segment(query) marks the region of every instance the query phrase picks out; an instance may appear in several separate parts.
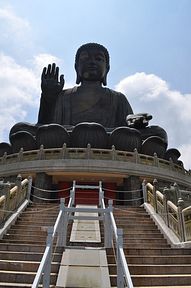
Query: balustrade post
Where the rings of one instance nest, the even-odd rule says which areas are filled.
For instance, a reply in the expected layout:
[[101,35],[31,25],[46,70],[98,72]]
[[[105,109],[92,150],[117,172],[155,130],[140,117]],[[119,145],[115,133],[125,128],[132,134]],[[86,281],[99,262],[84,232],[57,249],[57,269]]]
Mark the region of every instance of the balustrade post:
[[28,182],[27,195],[26,197],[29,202],[30,200],[32,186],[32,176],[29,176],[28,178]]
[[45,158],[44,145],[40,145],[40,148],[38,152],[38,160],[44,160]]
[[133,152],[134,154],[134,159],[136,164],[139,163],[139,155],[137,149],[135,148]]
[[111,149],[112,156],[112,160],[115,161],[116,159],[116,150],[114,145],[112,145],[112,151]]
[[61,150],[61,157],[65,159],[65,157],[66,159],[68,154],[67,151],[67,147],[66,143],[64,143]]
[[117,243],[117,287],[123,288],[124,286],[124,279],[122,266],[121,261],[120,252],[120,248],[123,248],[123,229],[118,228],[117,231],[117,240],[118,238]]
[[102,199],[104,199],[104,191],[102,189],[102,183],[103,182],[99,181],[99,204],[100,208],[102,204]]
[[113,211],[113,201],[111,198],[108,202],[109,205],[108,206],[106,209],[106,213],[104,215],[104,242],[105,248],[111,248],[112,246],[112,229],[110,213],[111,212]]
[[75,203],[75,198],[76,194],[75,196],[76,188],[76,182],[74,179],[72,188],[73,194],[73,198],[72,205],[76,204]]
[[3,183],[2,194],[3,195],[5,196],[5,200],[3,208],[4,212],[3,215],[2,222],[6,219],[9,213],[8,210],[9,210],[10,194],[10,190],[11,186],[10,183]]
[[52,248],[52,241],[53,231],[53,227],[48,227],[47,233],[48,235],[47,234],[46,246],[50,246],[46,264],[44,269],[43,282],[43,288],[49,288],[50,286],[50,280],[51,268],[51,264]]
[[169,160],[171,170],[174,170],[174,163],[171,157]]
[[18,156],[18,161],[22,161],[23,159],[23,153],[24,149],[22,148],[20,148],[20,151],[18,153],[17,158]]
[[156,190],[157,192],[158,183],[157,179],[154,179],[153,184],[153,196],[154,200],[153,198],[154,202],[154,209],[156,213],[158,213],[157,200],[157,195]]
[[22,192],[22,182],[21,184],[22,180],[22,176],[19,174],[16,179],[15,184],[17,186],[16,197],[14,197],[15,201],[14,199],[15,203],[15,208],[19,207],[18,206],[21,202],[22,200],[23,202],[24,196],[22,194],[23,190]]
[[153,155],[154,159],[154,165],[158,167],[159,167],[159,159],[156,152],[155,151]]
[[167,200],[168,202],[167,197],[169,190],[166,186],[165,188],[164,186],[163,193],[164,199],[163,197],[164,201],[164,220],[167,226],[169,227],[169,218],[167,206]]
[[88,143],[87,145],[86,152],[86,157],[87,159],[91,159],[91,155],[92,153],[91,148],[91,144]]
[[147,194],[147,189],[146,185],[147,181],[144,179],[142,183],[142,187],[143,195],[144,203],[147,203],[148,199]]
[[184,223],[183,215],[182,211],[183,209],[184,203],[183,199],[179,198],[178,201],[178,205],[177,203],[178,209],[178,218],[179,232],[182,243],[183,242],[186,240],[185,230]]
[[175,182],[173,186],[174,186],[175,194],[176,192],[177,199],[182,198],[181,192],[177,183]]
[[65,236],[67,233],[68,232],[63,230],[68,228],[64,226],[66,225],[65,224],[64,220],[66,216],[65,207],[65,200],[66,199],[62,198],[60,200],[60,211],[62,211],[62,213],[59,226],[58,229],[58,246],[61,247],[65,246],[66,243],[65,242],[66,237]]
[[7,158],[7,152],[4,152],[2,159],[2,164],[6,164]]
[[22,180],[22,176],[19,174],[18,173],[15,184],[17,186],[17,190],[19,194],[22,188],[22,183],[21,185]]

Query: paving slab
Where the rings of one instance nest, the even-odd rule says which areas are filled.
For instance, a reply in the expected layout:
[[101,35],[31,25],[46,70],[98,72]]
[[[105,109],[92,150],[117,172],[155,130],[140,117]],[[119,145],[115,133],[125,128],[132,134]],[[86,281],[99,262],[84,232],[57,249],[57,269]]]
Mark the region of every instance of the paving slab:
[[[87,242],[100,243],[101,241],[100,229],[99,222],[98,220],[74,220],[72,227],[72,229],[70,239],[71,242]],[[98,216],[98,213],[91,213],[79,212],[75,212],[74,216]],[[80,208],[97,208],[97,206],[95,205],[78,205],[75,207]]]

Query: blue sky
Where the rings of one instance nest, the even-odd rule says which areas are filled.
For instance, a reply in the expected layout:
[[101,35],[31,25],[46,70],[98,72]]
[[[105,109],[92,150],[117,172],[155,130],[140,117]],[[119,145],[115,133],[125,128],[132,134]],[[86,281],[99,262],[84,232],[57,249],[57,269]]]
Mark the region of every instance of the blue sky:
[[135,113],[148,112],[153,115],[152,125],[157,124],[165,128],[169,136],[169,148],[175,147],[180,149],[186,168],[191,168],[191,132],[189,124],[191,120],[191,83],[190,79],[191,59],[190,55],[191,47],[190,29],[191,25],[191,0],[99,0],[95,1],[87,0],[76,1],[56,0],[52,1],[38,0],[0,0],[0,31],[1,35],[0,44],[0,97],[1,103],[0,112],[0,141],[7,141],[10,127],[19,121],[25,121],[35,123],[37,119],[40,94],[40,74],[43,66],[54,61],[60,66],[60,71],[65,74],[66,87],[75,85],[74,57],[77,49],[81,44],[88,42],[97,42],[107,47],[109,51],[111,60],[111,67],[108,77],[108,87],[121,91],[126,95],[133,108]]

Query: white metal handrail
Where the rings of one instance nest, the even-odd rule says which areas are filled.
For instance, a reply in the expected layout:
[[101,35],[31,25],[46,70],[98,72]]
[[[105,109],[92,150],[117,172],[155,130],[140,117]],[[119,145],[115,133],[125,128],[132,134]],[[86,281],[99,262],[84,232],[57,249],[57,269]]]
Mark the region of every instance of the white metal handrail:
[[[123,248],[123,229],[121,229],[117,228],[112,209],[110,209],[109,215],[110,213],[111,227],[116,243],[117,257],[117,287],[123,288],[124,287],[124,277],[128,288],[134,288],[131,277],[127,263]],[[111,200],[109,204],[110,206],[112,205]]]
[[[43,276],[43,288],[49,288],[50,283],[51,267],[51,263],[53,242],[57,233],[58,239],[57,244],[62,247],[66,246],[67,227],[69,220],[79,219],[96,220],[103,220],[105,229],[104,230],[104,237],[105,247],[108,248],[112,247],[112,242],[113,234],[116,242],[117,256],[117,287],[123,288],[123,287],[133,288],[132,282],[128,267],[123,249],[123,230],[117,228],[113,214],[112,200],[109,200],[109,206],[105,208],[104,197],[104,192],[100,181],[98,186],[95,187],[99,189],[99,204],[100,208],[89,208],[73,207],[75,200],[75,189],[79,188],[73,180],[73,187],[70,193],[70,197],[69,202],[67,208],[65,205],[65,200],[61,198],[60,210],[54,226],[48,228],[48,233],[45,250],[40,264],[36,275],[31,288],[38,288]],[[75,216],[74,213],[77,212],[98,213],[98,216]],[[124,286],[124,279],[128,285]]]
[[[60,210],[55,223],[54,227],[49,227],[47,232],[48,232],[46,243],[46,247],[40,264],[36,275],[32,285],[32,288],[37,288],[39,285],[43,275],[43,288],[49,288],[50,283],[51,267],[52,250],[53,244],[54,238],[55,240],[56,233],[58,233],[58,242],[63,240],[59,239],[60,234],[59,232],[63,219],[64,210],[64,206],[65,200],[61,198],[60,209]],[[70,199],[70,200],[67,206],[72,205],[73,199],[71,194]]]

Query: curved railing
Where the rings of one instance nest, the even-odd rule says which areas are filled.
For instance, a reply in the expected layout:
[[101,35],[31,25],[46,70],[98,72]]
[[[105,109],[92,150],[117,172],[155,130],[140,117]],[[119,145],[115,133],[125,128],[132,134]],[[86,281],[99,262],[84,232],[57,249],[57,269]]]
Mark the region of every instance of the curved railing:
[[[168,196],[167,196],[170,189],[166,188],[163,189],[163,193],[162,194],[159,190],[158,191],[154,182],[154,186],[150,183],[144,183],[143,181],[143,186],[144,202],[149,203],[154,209],[157,214],[159,214],[164,221],[167,226],[175,233],[180,240],[181,242],[190,241],[191,241],[191,206],[184,208],[184,202],[181,197],[178,200],[178,202],[176,206],[172,201],[168,200]],[[182,191],[181,190],[179,191],[174,191],[174,193],[178,193]]]
[[10,183],[1,183],[2,189],[1,188],[0,203],[0,226],[2,226],[5,222],[24,201],[25,199],[29,200],[30,196],[30,192],[32,183],[32,179],[31,178],[22,180],[21,176],[19,175],[18,175],[14,186]]
[[39,150],[23,151],[22,147],[18,153],[8,155],[5,153],[0,159],[0,167],[6,164],[10,164],[20,162],[30,161],[37,160],[43,160],[66,159],[81,159],[104,160],[109,160],[127,162],[145,165],[158,167],[159,168],[166,169],[183,174],[183,175],[187,175],[191,176],[191,172],[184,169],[183,167],[176,164],[171,161],[163,160],[165,159],[158,158],[156,154],[153,157],[148,155],[139,154],[135,148],[134,152],[121,151],[117,150],[113,147],[110,149],[97,149],[91,148],[91,146],[87,144],[87,148],[68,148],[64,144],[62,148],[56,148],[44,149],[42,144]]

